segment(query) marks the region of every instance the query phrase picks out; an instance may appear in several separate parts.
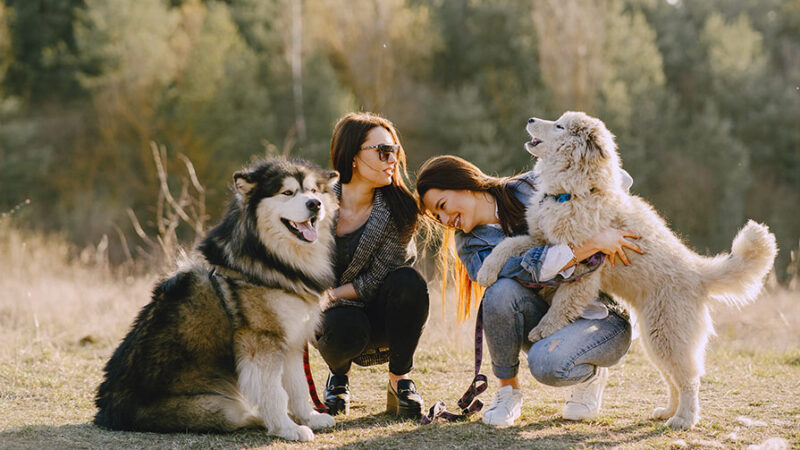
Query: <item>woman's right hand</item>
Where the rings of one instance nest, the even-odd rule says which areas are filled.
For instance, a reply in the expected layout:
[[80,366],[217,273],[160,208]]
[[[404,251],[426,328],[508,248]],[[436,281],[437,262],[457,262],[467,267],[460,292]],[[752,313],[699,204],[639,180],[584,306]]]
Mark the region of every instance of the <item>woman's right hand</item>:
[[608,228],[591,237],[578,248],[574,249],[575,259],[580,261],[588,257],[597,252],[601,252],[608,256],[610,264],[613,266],[617,256],[626,266],[630,264],[623,248],[628,248],[640,254],[644,254],[640,247],[627,238],[638,239],[641,237],[634,232],[621,230],[613,228]]
[[337,299],[341,298],[348,299],[358,299],[358,295],[355,290],[353,283],[349,283],[337,287],[331,290],[330,294],[333,299]]

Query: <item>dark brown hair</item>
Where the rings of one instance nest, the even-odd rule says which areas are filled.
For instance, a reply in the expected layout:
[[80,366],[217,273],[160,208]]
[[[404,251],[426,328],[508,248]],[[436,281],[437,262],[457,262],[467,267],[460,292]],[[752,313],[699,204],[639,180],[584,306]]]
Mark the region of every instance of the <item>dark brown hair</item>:
[[[416,186],[417,199],[420,211],[426,211],[422,198],[429,189],[451,190],[466,190],[487,193],[493,196],[497,202],[497,211],[501,226],[506,236],[527,233],[527,224],[525,220],[525,206],[514,194],[510,184],[515,178],[487,176],[475,165],[459,157],[448,155],[432,157],[422,165],[417,175]],[[439,261],[442,278],[442,298],[443,306],[448,278],[453,278],[455,282],[457,304],[456,309],[458,321],[462,322],[469,316],[473,304],[477,304],[483,295],[485,289],[470,279],[465,267],[456,255],[454,244],[454,228],[445,228],[439,250]],[[449,262],[452,257],[455,263],[452,267]],[[432,216],[428,212],[427,217]]]
[[450,155],[444,155],[431,158],[422,165],[417,175],[416,185],[417,197],[421,211],[425,210],[422,198],[429,189],[450,190],[467,190],[491,194],[497,201],[497,210],[501,228],[508,236],[527,233],[527,224],[525,218],[525,205],[516,197],[510,184],[514,177],[493,177],[485,174],[475,165],[459,157]]
[[352,178],[353,160],[359,152],[370,130],[376,127],[382,127],[390,133],[395,144],[401,145],[397,155],[397,167],[390,185],[379,188],[383,194],[394,221],[402,237],[407,240],[416,229],[419,211],[416,201],[405,183],[404,178],[408,178],[406,170],[406,157],[394,125],[387,119],[377,114],[366,112],[354,112],[343,116],[337,123],[334,128],[330,149],[330,156],[332,167],[339,172],[341,184],[349,183]]

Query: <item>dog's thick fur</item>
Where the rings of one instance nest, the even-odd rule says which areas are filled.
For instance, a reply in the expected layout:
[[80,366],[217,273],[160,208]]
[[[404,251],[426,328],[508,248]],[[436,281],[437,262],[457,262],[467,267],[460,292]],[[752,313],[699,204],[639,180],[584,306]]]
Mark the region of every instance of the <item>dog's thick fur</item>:
[[209,232],[199,247],[202,256],[191,259],[176,274],[156,286],[150,303],[142,309],[131,329],[105,367],[105,377],[97,392],[95,424],[112,429],[167,432],[204,431],[225,432],[247,427],[266,427],[269,432],[285,439],[307,441],[313,439],[312,429],[333,426],[333,417],[313,411],[309,403],[301,355],[319,321],[323,292],[332,286],[333,217],[338,205],[331,187],[339,175],[299,160],[276,159],[257,163],[234,175],[234,196],[223,221]]
[[[667,405],[654,411],[654,418],[668,419],[667,424],[673,428],[687,429],[695,425],[699,417],[698,391],[704,363],[705,346],[712,329],[707,303],[710,298],[738,307],[752,301],[758,294],[777,253],[775,238],[764,225],[749,221],[734,239],[731,253],[710,257],[701,256],[688,249],[647,202],[627,192],[621,185],[620,163],[613,136],[601,121],[578,112],[567,112],[554,122],[534,118],[529,120],[527,129],[532,138],[525,148],[539,159],[534,167],[536,190],[527,212],[529,235],[506,239],[494,249],[481,268],[477,281],[484,286],[492,284],[506,259],[542,242],[579,245],[602,230],[610,227],[633,231],[642,237],[636,242],[646,254],[632,256],[630,266],[604,264],[594,273],[574,283],[562,284],[555,293],[550,309],[529,335],[530,341],[536,341],[553,333],[579,317],[587,304],[602,290],[625,300],[637,314],[646,353],[661,372],[668,386],[669,398]],[[552,195],[570,193],[570,201],[557,202]]]

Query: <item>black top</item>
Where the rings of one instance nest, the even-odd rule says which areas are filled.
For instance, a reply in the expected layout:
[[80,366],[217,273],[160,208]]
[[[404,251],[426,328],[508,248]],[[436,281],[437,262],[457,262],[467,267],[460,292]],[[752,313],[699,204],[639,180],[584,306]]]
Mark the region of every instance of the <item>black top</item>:
[[340,281],[343,274],[349,265],[357,248],[362,235],[366,227],[366,220],[359,228],[349,233],[340,236],[336,234],[335,241],[336,246],[335,257],[335,267],[334,267],[337,286],[341,285]]

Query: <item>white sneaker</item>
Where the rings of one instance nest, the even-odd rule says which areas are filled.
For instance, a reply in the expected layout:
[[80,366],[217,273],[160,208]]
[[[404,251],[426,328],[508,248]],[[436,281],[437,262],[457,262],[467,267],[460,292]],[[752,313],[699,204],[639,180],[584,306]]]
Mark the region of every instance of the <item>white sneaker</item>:
[[483,414],[482,418],[482,422],[489,425],[498,426],[504,426],[513,425],[514,421],[521,415],[522,397],[520,389],[513,389],[511,385],[507,385],[500,388],[497,392],[493,402]]
[[562,417],[568,420],[580,420],[591,419],[597,416],[601,407],[602,395],[608,379],[608,368],[603,367],[599,367],[594,377],[578,385],[574,386],[563,408]]

